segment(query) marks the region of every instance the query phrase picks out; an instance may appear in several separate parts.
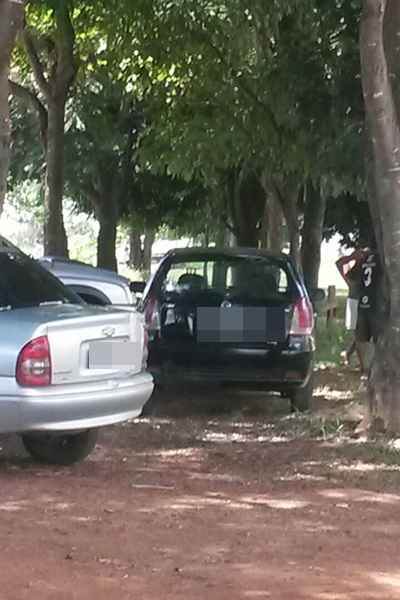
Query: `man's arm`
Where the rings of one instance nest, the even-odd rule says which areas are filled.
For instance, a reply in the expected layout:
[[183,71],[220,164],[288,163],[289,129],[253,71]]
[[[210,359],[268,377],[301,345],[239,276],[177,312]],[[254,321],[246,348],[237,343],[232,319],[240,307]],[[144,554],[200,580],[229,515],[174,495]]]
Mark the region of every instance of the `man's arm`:
[[353,254],[349,256],[344,256],[337,260],[336,262],[336,266],[339,272],[343,278],[346,282],[347,283],[349,283],[348,274],[355,265],[354,262]]
[[350,281],[349,273],[364,259],[365,253],[363,250],[355,250],[352,254],[348,256],[344,256],[340,258],[336,261],[336,266],[344,280],[345,280],[348,285]]

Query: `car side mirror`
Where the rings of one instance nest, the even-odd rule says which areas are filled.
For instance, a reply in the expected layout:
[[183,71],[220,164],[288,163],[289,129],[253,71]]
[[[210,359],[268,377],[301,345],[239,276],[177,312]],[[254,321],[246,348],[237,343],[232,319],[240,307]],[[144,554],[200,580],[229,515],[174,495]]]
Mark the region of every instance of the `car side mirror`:
[[146,284],[145,282],[130,282],[130,291],[135,294],[143,294]]

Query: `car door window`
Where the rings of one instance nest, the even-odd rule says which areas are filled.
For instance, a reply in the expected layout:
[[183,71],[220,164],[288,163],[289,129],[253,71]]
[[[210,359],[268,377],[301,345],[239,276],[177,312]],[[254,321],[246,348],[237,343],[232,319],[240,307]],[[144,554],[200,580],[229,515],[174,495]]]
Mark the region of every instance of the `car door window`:
[[246,300],[266,303],[270,301],[289,300],[292,294],[294,285],[286,264],[282,261],[267,257],[249,256],[222,256],[188,261],[175,261],[170,267],[164,279],[161,290],[165,293],[172,293],[183,296],[189,294],[194,298],[204,301],[208,296],[219,297],[234,296]]
[[22,254],[12,252],[0,251],[0,308],[19,308],[37,306],[54,302],[79,304],[81,301],[75,293],[67,288],[55,277],[42,267],[35,261]]

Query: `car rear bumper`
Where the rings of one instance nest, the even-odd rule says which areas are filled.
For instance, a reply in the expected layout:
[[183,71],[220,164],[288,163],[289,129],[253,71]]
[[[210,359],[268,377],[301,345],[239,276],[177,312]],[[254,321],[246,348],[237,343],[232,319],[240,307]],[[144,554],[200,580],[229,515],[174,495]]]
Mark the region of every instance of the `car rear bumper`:
[[286,391],[305,386],[308,382],[313,371],[313,353],[303,353],[286,356],[284,361],[266,361],[264,365],[250,364],[245,365],[233,364],[188,364],[184,366],[171,360],[157,366],[150,367],[156,382],[165,383],[176,383],[180,382],[197,383],[226,384],[240,385],[241,386],[276,391]]
[[145,404],[152,394],[154,384],[152,376],[146,372],[127,379],[115,380],[104,382],[69,385],[51,386],[40,390],[21,387],[19,395],[0,396],[0,432],[55,431],[69,431],[100,427],[115,424],[139,416]]

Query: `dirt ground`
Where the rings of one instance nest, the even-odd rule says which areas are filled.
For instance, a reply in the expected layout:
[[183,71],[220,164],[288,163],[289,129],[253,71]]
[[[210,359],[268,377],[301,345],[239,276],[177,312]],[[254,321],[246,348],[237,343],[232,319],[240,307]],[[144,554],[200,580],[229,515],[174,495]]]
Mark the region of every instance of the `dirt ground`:
[[400,459],[395,451],[390,452],[352,436],[360,409],[349,389],[358,389],[355,377],[348,373],[320,373],[313,418],[290,416],[285,400],[251,392],[235,392],[227,390],[175,391],[155,399],[150,417],[105,431],[95,452],[85,463],[68,469],[37,466],[25,456],[17,438],[10,436],[1,438],[0,467],[0,596],[1,600],[50,599],[230,600],[271,598],[275,600],[388,600],[400,598]]

